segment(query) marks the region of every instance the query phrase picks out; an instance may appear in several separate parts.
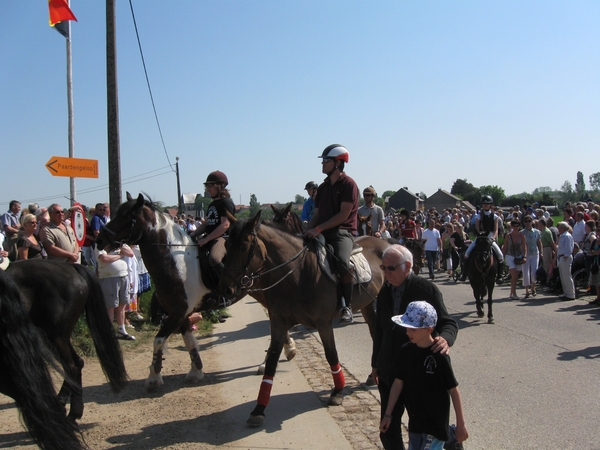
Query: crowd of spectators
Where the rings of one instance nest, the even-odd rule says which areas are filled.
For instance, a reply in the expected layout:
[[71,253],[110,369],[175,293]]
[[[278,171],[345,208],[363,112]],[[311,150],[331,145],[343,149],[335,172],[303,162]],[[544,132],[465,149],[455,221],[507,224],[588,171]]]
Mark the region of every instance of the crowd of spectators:
[[[85,206],[77,206],[67,209],[56,203],[51,204],[46,208],[33,203],[22,209],[20,201],[12,200],[9,205],[9,210],[0,216],[0,257],[12,262],[30,259],[45,259],[86,265],[95,272],[101,281],[109,317],[116,317],[118,326],[117,336],[125,339],[134,340],[133,336],[129,335],[125,328],[133,328],[128,319],[143,320],[138,308],[139,296],[150,289],[150,280],[138,247],[114,250],[110,256],[105,252],[94,248],[94,242],[101,229],[110,219],[110,209],[108,203],[99,203],[88,210]],[[85,240],[80,247],[76,239],[71,219],[76,210],[82,211],[86,226]],[[110,284],[103,281],[110,276],[118,275],[124,277],[121,284]],[[117,304],[111,304],[116,299]]]
[[[498,224],[498,244],[503,244],[503,255],[508,256],[501,271],[508,270],[511,286],[510,299],[519,299],[516,289],[517,281],[521,276],[526,298],[537,295],[536,286],[541,282],[564,292],[559,296],[562,300],[572,300],[576,295],[572,273],[584,268],[589,287],[588,292],[597,294],[593,304],[600,304],[600,291],[595,290],[600,281],[598,266],[600,262],[600,242],[596,233],[600,228],[600,205],[590,200],[585,202],[565,203],[561,213],[562,217],[552,216],[546,207],[536,204],[503,208],[491,206]],[[446,271],[450,276],[459,267],[461,254],[475,236],[475,223],[479,212],[457,207],[438,211],[434,208],[417,211],[388,211],[384,219],[392,238],[401,241],[406,238],[420,239],[424,242],[429,278],[434,279],[436,273]],[[525,257],[521,264],[514,264],[515,258]]]

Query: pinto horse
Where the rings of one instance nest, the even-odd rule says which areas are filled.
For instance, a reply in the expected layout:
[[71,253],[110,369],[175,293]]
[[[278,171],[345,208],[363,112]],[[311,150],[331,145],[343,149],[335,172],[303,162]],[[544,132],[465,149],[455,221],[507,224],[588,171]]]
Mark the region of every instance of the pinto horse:
[[488,297],[487,301],[488,309],[488,323],[493,325],[494,321],[492,307],[492,297],[497,270],[494,260],[492,245],[493,241],[485,235],[478,237],[474,248],[470,255],[467,272],[476,302],[477,314],[479,318],[484,317],[483,303],[486,293]]
[[82,393],[82,370],[84,363],[71,344],[71,335],[76,324],[84,311],[87,323],[99,361],[113,391],[118,392],[124,388],[128,379],[120,346],[116,339],[113,327],[108,315],[101,286],[92,272],[84,266],[62,262],[34,259],[18,261],[10,265],[6,271],[22,294],[24,305],[33,324],[43,331],[52,345],[67,377],[60,390],[58,397],[65,404],[70,400],[69,417],[74,420],[81,419],[84,408]]
[[373,236],[373,228],[371,220],[372,220],[372,215],[371,213],[367,216],[363,216],[359,215],[357,216],[358,226],[357,225],[358,236]]
[[40,448],[50,450],[77,450],[85,447],[81,442],[76,423],[65,415],[64,406],[57,397],[49,370],[49,366],[60,371],[52,351],[41,331],[32,324],[24,307],[24,302],[16,285],[4,271],[0,270],[0,392],[14,399],[20,413],[24,425],[35,442]]
[[154,340],[153,358],[146,384],[147,390],[153,391],[163,384],[161,372],[162,368],[163,355],[169,336],[176,331],[180,332],[190,356],[191,368],[186,377],[186,381],[196,383],[203,379],[204,375],[202,362],[199,352],[199,345],[190,328],[188,318],[192,312],[201,310],[206,303],[201,300],[210,292],[202,280],[199,262],[199,248],[186,233],[165,214],[159,211],[154,203],[141,194],[135,199],[127,192],[127,201],[120,205],[110,222],[104,226],[96,239],[96,245],[100,248],[106,248],[124,243],[139,245],[145,265],[153,281],[158,302],[168,313],[168,318],[162,321],[161,326]]
[[[257,403],[248,420],[249,426],[260,426],[263,422],[279,357],[283,347],[287,331],[292,327],[300,323],[317,329],[323,343],[326,357],[331,369],[335,387],[330,396],[329,404],[338,405],[342,403],[342,392],[345,382],[336,350],[332,323],[339,310],[338,297],[338,286],[328,278],[320,268],[315,252],[310,250],[301,237],[295,236],[273,224],[260,223],[260,210],[252,219],[235,222],[230,229],[230,236],[227,242],[227,258],[218,289],[229,298],[242,298],[241,292],[246,292],[268,308],[271,333],[271,341]],[[365,237],[359,241],[372,272],[371,283],[356,285],[352,305],[355,310],[360,309],[367,323],[372,325],[374,317],[373,302],[384,281],[384,275],[379,266],[384,249],[389,245],[385,240]]]

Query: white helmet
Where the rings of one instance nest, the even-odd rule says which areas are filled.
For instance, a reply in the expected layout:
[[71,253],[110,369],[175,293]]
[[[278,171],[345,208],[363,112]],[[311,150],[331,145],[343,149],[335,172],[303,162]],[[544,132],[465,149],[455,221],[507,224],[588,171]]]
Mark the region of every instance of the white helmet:
[[343,146],[338,144],[332,144],[325,148],[322,154],[319,158],[327,158],[335,160],[339,160],[343,161],[347,163],[349,159],[349,153],[347,149]]

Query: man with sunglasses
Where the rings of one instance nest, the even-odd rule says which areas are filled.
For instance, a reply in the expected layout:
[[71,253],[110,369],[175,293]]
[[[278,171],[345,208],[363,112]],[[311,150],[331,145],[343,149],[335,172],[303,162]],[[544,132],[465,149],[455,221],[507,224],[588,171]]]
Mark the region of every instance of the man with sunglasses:
[[48,211],[50,218],[50,222],[40,231],[40,237],[43,245],[48,255],[48,259],[73,263],[79,263],[80,250],[72,228],[64,223],[64,209],[58,204],[53,204],[48,207]]
[[[433,352],[448,354],[449,348],[455,342],[458,331],[458,324],[449,314],[444,304],[442,294],[434,283],[427,279],[416,275],[412,272],[413,258],[409,250],[400,245],[392,245],[383,252],[381,270],[383,270],[386,280],[377,297],[377,308],[373,340],[373,350],[371,363],[373,380],[377,383],[381,400],[381,419],[385,415],[391,387],[394,381],[393,362],[401,346],[410,341],[404,327],[396,326],[390,319],[394,316],[404,314],[409,303],[419,300],[425,301],[434,307],[439,318],[432,335],[435,341],[432,347]],[[393,411],[390,427],[385,433],[380,433],[381,442],[386,450],[404,449],[401,430],[401,419],[404,409],[403,401],[398,401]]]
[[312,218],[307,226],[306,237],[315,238],[321,233],[327,243],[332,246],[338,274],[340,278],[341,289],[344,300],[342,304],[341,317],[341,323],[352,323],[352,299],[354,274],[349,262],[353,246],[353,237],[357,232],[358,188],[354,180],[345,174],[344,167],[349,159],[349,152],[343,145],[333,144],[324,149],[321,156],[322,160],[322,172],[328,176],[318,188],[315,200],[315,207]]

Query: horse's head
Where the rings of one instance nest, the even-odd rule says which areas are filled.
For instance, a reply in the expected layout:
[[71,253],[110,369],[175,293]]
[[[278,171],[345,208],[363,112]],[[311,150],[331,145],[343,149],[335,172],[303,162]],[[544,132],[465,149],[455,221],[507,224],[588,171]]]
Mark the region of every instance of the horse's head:
[[289,214],[291,212],[292,204],[290,201],[284,208],[279,208],[274,205],[270,205],[273,211],[273,215],[272,220],[273,222],[278,224],[285,225]]
[[492,246],[493,240],[487,236],[487,232],[486,234],[482,234],[477,237],[475,242],[475,246],[473,250],[472,254],[475,259],[479,264],[481,266],[488,261],[491,255],[492,250]]
[[111,220],[101,230],[96,239],[96,244],[99,249],[104,249],[116,246],[122,243],[133,244],[137,243],[143,232],[143,224],[141,219],[143,207],[150,202],[144,199],[144,196],[140,193],[137,199],[133,199],[129,192],[127,192],[127,201],[120,205]]
[[358,236],[373,236],[373,231],[371,219],[373,218],[371,212],[368,216],[364,216],[358,215]]
[[252,218],[245,220],[235,220],[229,230],[229,237],[226,244],[227,255],[225,261],[225,265],[219,283],[218,289],[226,298],[230,299],[238,297],[240,290],[249,288],[252,284],[253,280],[252,276],[259,272],[266,259],[266,250],[264,245],[257,235],[257,232],[260,225],[260,220],[261,210]]

